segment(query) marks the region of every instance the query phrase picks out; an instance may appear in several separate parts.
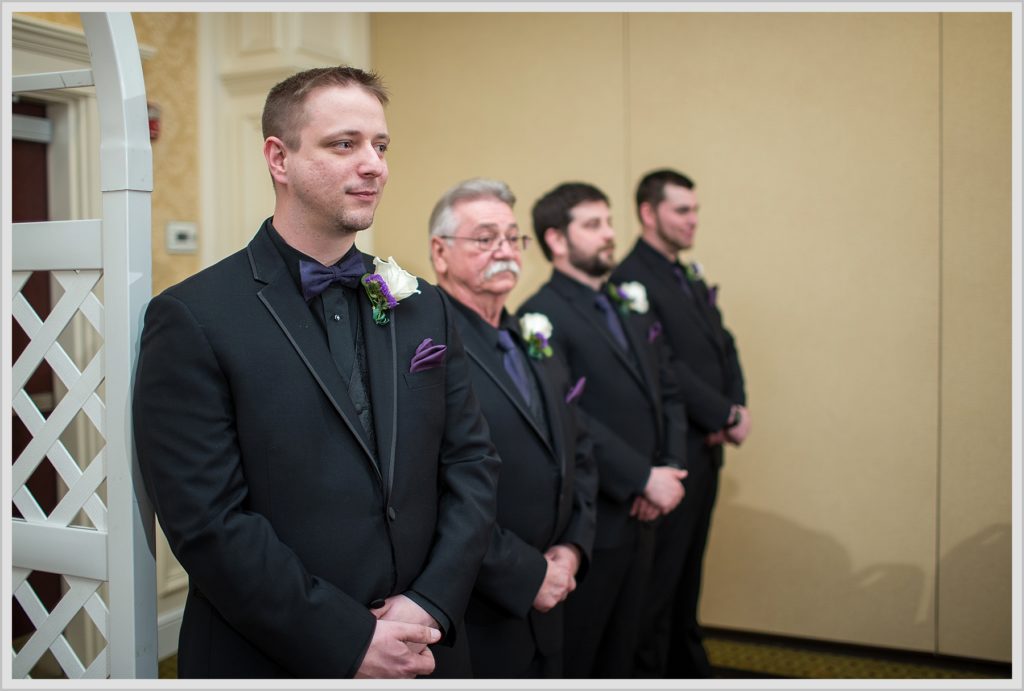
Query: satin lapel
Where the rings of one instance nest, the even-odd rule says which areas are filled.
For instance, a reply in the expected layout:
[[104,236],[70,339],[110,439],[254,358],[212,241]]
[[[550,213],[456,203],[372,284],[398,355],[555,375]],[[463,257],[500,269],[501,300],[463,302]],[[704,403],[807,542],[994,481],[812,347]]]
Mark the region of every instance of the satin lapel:
[[[628,372],[637,380],[641,387],[646,387],[646,383],[635,365],[614,339],[606,324],[602,323],[602,318],[593,304],[586,300],[569,300],[571,307],[579,313],[585,322],[595,330],[607,344],[609,348],[620,361]],[[628,324],[622,323],[623,328],[628,334],[630,329]]]
[[664,284],[663,289],[671,295],[678,295],[676,302],[683,311],[687,311],[694,315],[691,319],[709,339],[718,344],[718,342],[699,301],[706,300],[707,296],[691,281],[693,299],[687,298],[678,284],[675,277],[670,270],[666,270],[664,266],[659,266],[649,261],[646,261],[649,271],[649,275],[655,276]]
[[471,336],[466,336],[467,328],[461,332],[464,337],[464,346],[469,357],[492,379],[495,384],[514,406],[519,413],[544,444],[554,454],[550,444],[530,413],[524,406],[519,396],[514,394],[504,381],[504,377],[487,364],[477,344],[470,343]]
[[653,364],[649,355],[645,350],[651,348],[629,323],[627,318],[623,325],[623,327],[634,353],[636,353],[642,376],[644,380],[645,390],[652,394],[658,378],[658,373],[652,370]]
[[[356,412],[349,396],[346,383],[339,373],[320,329],[287,270],[283,266],[257,294],[267,308],[321,388],[352,433],[380,477],[380,470],[374,457],[369,449]],[[264,270],[268,258],[266,251],[261,254],[255,240],[250,246],[250,258],[255,271],[258,265]],[[271,244],[270,249],[276,256],[277,250]],[[277,262],[282,262],[277,254]]]
[[364,290],[359,288],[360,317],[367,362],[370,401],[379,456],[384,465],[382,472],[386,480],[386,496],[390,496],[395,470],[396,442],[396,428],[398,412],[398,369],[396,340],[398,309],[388,311],[389,320],[386,325],[379,325],[373,320],[371,303]]
[[560,392],[554,389],[554,384],[550,377],[546,376],[546,369],[540,361],[527,357],[529,365],[535,374],[535,378],[544,397],[545,407],[550,424],[550,430],[551,442],[554,446],[553,451],[558,461],[561,474],[564,478],[566,471],[565,440],[563,436],[566,426],[566,422],[563,417],[565,403],[564,398],[567,392]]
[[698,297],[698,305],[695,305],[702,319],[710,338],[717,344],[720,349],[724,349],[724,344],[722,341],[721,332],[717,325],[717,321],[713,312],[713,309],[708,302],[708,290],[706,284],[702,281],[698,282],[692,282],[695,293]]

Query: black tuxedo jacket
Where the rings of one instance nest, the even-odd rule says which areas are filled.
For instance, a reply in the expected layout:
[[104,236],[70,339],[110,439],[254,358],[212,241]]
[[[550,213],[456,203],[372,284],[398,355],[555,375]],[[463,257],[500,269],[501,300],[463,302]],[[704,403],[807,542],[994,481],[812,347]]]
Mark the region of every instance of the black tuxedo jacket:
[[[358,292],[368,370],[368,387],[379,456],[369,451],[359,419],[321,331],[268,232],[269,218],[248,247],[153,298],[146,313],[133,403],[136,447],[145,484],[171,548],[191,578],[179,646],[179,671],[186,677],[350,677],[358,670],[376,623],[368,608],[374,600],[405,592],[445,624],[460,621],[493,527],[498,461],[469,381],[467,359],[439,290],[421,281],[421,293],[402,300],[384,327],[374,323],[366,294]],[[448,346],[444,366],[410,375],[408,366],[417,346],[427,337]],[[450,626],[445,639],[452,642],[456,633]]]
[[690,299],[681,291],[669,261],[641,238],[612,274],[614,282],[639,281],[645,285],[652,313],[662,324],[664,337],[671,351],[673,367],[683,392],[689,418],[690,442],[687,449],[690,455],[712,453],[720,463],[722,448],[710,449],[702,442],[707,433],[720,430],[726,422],[733,404],[745,405],[746,399],[743,374],[733,336],[723,325],[722,316],[710,296],[708,288],[703,280],[690,280],[694,300]]
[[[546,574],[545,550],[555,544],[577,544],[583,555],[577,579],[584,577],[591,551],[596,525],[597,470],[593,460],[591,440],[576,413],[576,402],[564,403],[572,384],[566,366],[555,357],[538,360],[523,354],[534,374],[544,404],[550,435],[532,416],[527,405],[504,368],[495,330],[467,307],[453,300],[455,320],[471,364],[470,377],[502,462],[496,524],[465,616],[475,676],[522,676],[537,651],[546,656],[560,652],[563,639],[562,606],[541,614],[531,606]],[[513,318],[506,316],[506,322],[518,334]]]
[[635,360],[617,345],[600,312],[596,309],[592,290],[556,270],[549,281],[520,307],[519,315],[532,312],[544,313],[553,324],[551,344],[569,366],[572,378],[586,377],[586,388],[579,401],[586,426],[592,436],[599,475],[597,547],[608,548],[620,545],[628,536],[629,511],[634,497],[642,494],[653,465],[685,466],[686,419],[684,406],[664,349],[657,338],[652,344],[648,338],[653,321],[648,314],[631,313],[622,320]]

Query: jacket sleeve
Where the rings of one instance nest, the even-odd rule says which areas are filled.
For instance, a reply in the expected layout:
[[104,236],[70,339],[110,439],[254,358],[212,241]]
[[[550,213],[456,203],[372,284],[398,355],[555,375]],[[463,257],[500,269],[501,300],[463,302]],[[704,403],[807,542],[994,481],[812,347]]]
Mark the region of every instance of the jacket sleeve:
[[366,607],[307,569],[294,552],[279,540],[265,516],[246,510],[248,491],[238,440],[233,398],[229,383],[205,334],[187,305],[173,296],[162,295],[151,301],[145,319],[133,398],[134,433],[141,475],[171,548],[189,576],[191,587],[200,591],[226,621],[260,651],[297,676],[350,677],[355,674],[375,629],[375,620]]
[[746,406],[746,402],[745,383],[742,368],[739,359],[738,352],[733,335],[727,330],[723,328],[723,338],[725,343],[727,360],[729,371],[729,396],[735,403]]
[[489,548],[483,560],[476,583],[475,592],[516,617],[525,619],[542,584],[547,571],[547,561],[542,553],[514,533],[496,524],[492,531]]
[[687,468],[686,449],[686,440],[688,425],[684,392],[675,370],[671,363],[671,354],[663,338],[657,338],[653,345],[656,349],[661,397],[663,421],[663,438],[661,446],[662,451],[659,463],[683,469]]
[[[471,385],[468,360],[448,306],[436,288],[432,289],[443,312],[446,325],[447,343],[445,384],[446,388],[445,413],[446,426],[439,456],[441,466],[438,510],[434,542],[425,567],[409,587],[443,611],[453,625],[461,620],[480,567],[491,540],[496,514],[500,460],[490,440],[490,433]],[[454,643],[456,634],[453,626],[442,641],[449,645]]]
[[592,437],[576,406],[567,406],[566,413],[574,425],[576,432],[574,478],[573,501],[572,515],[566,528],[558,540],[558,544],[575,544],[581,550],[581,560],[576,576],[577,580],[581,580],[589,569],[596,532],[597,514],[597,495],[599,484],[598,470],[594,454]]

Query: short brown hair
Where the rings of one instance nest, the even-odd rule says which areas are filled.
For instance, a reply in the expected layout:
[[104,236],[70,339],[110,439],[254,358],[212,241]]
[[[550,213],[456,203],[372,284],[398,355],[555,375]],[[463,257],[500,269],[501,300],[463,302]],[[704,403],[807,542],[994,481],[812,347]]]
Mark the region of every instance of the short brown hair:
[[307,95],[315,89],[327,86],[359,86],[378,99],[383,106],[388,104],[388,94],[378,74],[347,66],[333,66],[335,67],[314,68],[297,73],[275,85],[268,94],[262,114],[262,132],[264,139],[274,136],[282,140],[289,149],[298,149],[299,143],[298,131],[304,126],[302,106]]

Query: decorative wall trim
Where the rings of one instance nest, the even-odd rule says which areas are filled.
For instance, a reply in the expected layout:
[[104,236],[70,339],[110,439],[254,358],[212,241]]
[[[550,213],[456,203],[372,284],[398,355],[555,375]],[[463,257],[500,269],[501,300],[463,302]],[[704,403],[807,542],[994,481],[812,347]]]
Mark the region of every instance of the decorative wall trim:
[[184,611],[184,606],[161,613],[157,620],[158,632],[158,660],[162,660],[177,653],[178,640]]
[[[89,64],[90,60],[86,39],[82,31],[35,18],[14,15],[12,19],[12,49],[46,54]],[[154,57],[157,51],[153,46],[139,44],[140,57],[145,61]]]

